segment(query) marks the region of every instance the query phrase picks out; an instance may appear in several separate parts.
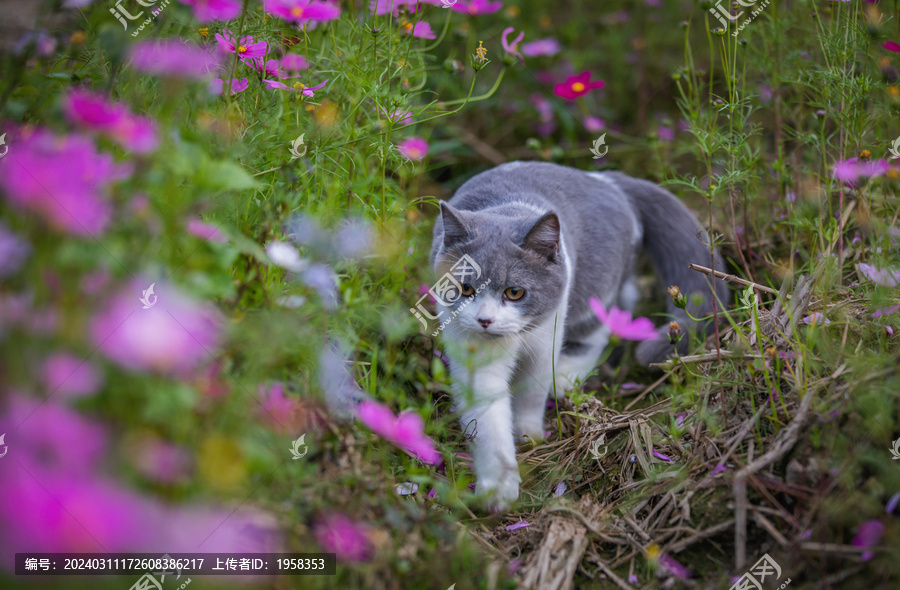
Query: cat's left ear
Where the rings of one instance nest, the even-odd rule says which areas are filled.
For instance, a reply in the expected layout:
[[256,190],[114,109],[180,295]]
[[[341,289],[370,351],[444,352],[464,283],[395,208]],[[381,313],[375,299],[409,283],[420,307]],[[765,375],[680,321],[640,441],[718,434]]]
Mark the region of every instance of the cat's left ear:
[[560,224],[557,215],[553,212],[548,212],[539,219],[535,223],[525,236],[521,245],[523,249],[531,250],[553,262],[558,262],[559,247],[560,239]]

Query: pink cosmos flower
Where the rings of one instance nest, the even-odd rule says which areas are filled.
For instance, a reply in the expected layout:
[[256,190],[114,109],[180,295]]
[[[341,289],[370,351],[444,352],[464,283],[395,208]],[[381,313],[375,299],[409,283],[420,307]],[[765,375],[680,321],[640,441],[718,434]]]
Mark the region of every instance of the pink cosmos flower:
[[315,86],[306,88],[307,87],[301,83],[296,83],[292,86],[288,86],[284,83],[272,80],[263,80],[263,82],[269,89],[279,89],[293,91],[300,91],[302,95],[311,97],[314,96],[314,91],[323,87],[330,80],[328,79]]
[[94,393],[103,385],[103,378],[96,366],[84,359],[65,353],[58,353],[46,358],[41,367],[41,378],[46,392],[50,395],[58,395],[62,397],[80,397]]
[[545,56],[551,56],[555,55],[561,51],[561,45],[555,38],[551,37],[543,39],[539,39],[522,45],[522,53],[526,56],[530,57]]
[[490,14],[498,12],[503,6],[502,1],[478,0],[460,0],[451,7],[452,10],[474,16],[485,14]]
[[209,241],[223,244],[228,242],[228,238],[220,231],[217,225],[192,218],[187,223],[186,229],[188,233],[202,239]]
[[556,129],[552,106],[548,100],[538,93],[535,93],[530,96],[529,100],[535,107],[538,112],[540,121],[537,127],[538,133],[544,137],[548,136]]
[[408,159],[414,161],[419,161],[423,159],[427,156],[429,149],[427,141],[420,137],[414,136],[406,138],[399,143],[398,148],[401,154]]
[[900,270],[893,267],[888,267],[881,269],[875,267],[864,263],[859,263],[859,271],[867,278],[879,286],[890,287],[897,287],[900,282]]
[[258,393],[262,407],[258,413],[261,418],[272,426],[274,430],[281,432],[294,433],[307,426],[306,411],[299,399],[286,396],[283,384],[275,383],[268,386],[259,385]]
[[124,105],[110,102],[101,96],[82,89],[73,89],[64,100],[63,108],[68,120],[73,123],[99,132],[109,136],[125,148],[140,154],[151,152],[158,148],[159,142],[155,124],[148,119],[136,116]]
[[593,116],[588,116],[584,118],[583,123],[587,131],[591,133],[596,133],[601,131],[606,128],[605,122],[597,117]]
[[[853,546],[867,548],[878,544],[880,541],[885,529],[885,525],[877,520],[869,520],[860,525],[857,534],[852,541]],[[875,553],[871,551],[862,552],[861,558],[863,562],[871,560]]]
[[326,552],[335,553],[339,560],[351,562],[363,562],[369,560],[374,552],[364,526],[341,514],[333,514],[321,518],[314,528],[314,533],[319,543]]
[[280,67],[289,72],[297,72],[308,69],[310,64],[304,56],[296,54],[284,54],[279,63]]
[[419,21],[414,26],[410,23],[403,27],[407,34],[412,34],[413,37],[427,39],[435,39],[436,37],[430,24],[424,21]]
[[282,79],[292,77],[281,66],[281,62],[275,59],[267,60],[263,58],[254,58],[245,62],[258,72],[268,77]]
[[116,164],[110,155],[98,153],[92,142],[85,138],[73,135],[61,137],[43,129],[39,129],[17,139],[16,148],[0,160],[0,187],[14,206],[37,212],[52,226],[75,235],[86,236],[104,232],[110,220],[112,209],[108,199],[109,185],[130,175],[130,166]]
[[532,524],[525,521],[519,521],[519,522],[506,526],[505,530],[509,531],[513,531],[532,526]]
[[623,339],[637,341],[654,340],[659,337],[652,322],[647,318],[642,317],[632,320],[632,312],[621,310],[614,306],[608,311],[598,298],[592,296],[589,301],[590,307],[601,322],[610,330],[611,334]]
[[235,18],[240,15],[242,6],[240,1],[236,0],[179,0],[181,3],[192,6],[194,15],[197,20],[201,22],[207,22],[213,20],[230,20]]
[[669,574],[679,579],[684,580],[690,579],[691,575],[690,571],[672,557],[664,553],[659,558],[659,565]]
[[188,478],[191,470],[191,455],[187,450],[157,437],[142,437],[129,447],[128,455],[138,470],[145,476],[153,480],[167,484],[173,484]]
[[891,41],[886,41],[882,46],[883,49],[893,52],[900,52],[900,46],[897,42]]
[[834,178],[851,186],[856,186],[860,179],[880,176],[886,174],[890,169],[890,164],[884,160],[865,160],[861,161],[855,157],[836,162],[833,172]]
[[673,459],[662,453],[654,449],[653,451],[652,449],[652,454],[656,457],[662,460],[671,462]]
[[524,39],[524,31],[520,32],[518,36],[514,39],[512,43],[508,43],[508,36],[516,30],[512,27],[507,27],[502,33],[501,45],[506,52],[519,58],[520,62],[524,64],[524,59],[518,48],[518,44]]
[[590,81],[591,73],[587,70],[578,75],[569,77],[564,82],[554,86],[554,94],[568,100],[574,100],[581,96],[587,94],[590,90],[602,88],[606,85],[603,80]]
[[372,0],[369,4],[369,8],[377,15],[381,15],[391,13],[398,16],[401,8],[405,9],[409,13],[415,13],[418,6],[428,4],[438,6],[442,6],[441,0]]
[[221,57],[204,48],[175,39],[141,41],[133,45],[129,51],[132,65],[137,69],[147,73],[178,78],[187,78],[200,79],[212,75],[221,65]]
[[433,441],[424,432],[424,424],[421,417],[413,412],[405,412],[395,417],[388,407],[370,400],[366,400],[359,404],[358,415],[361,422],[383,438],[404,449],[422,461],[428,463],[435,464],[440,461],[441,455],[435,449]]
[[[116,294],[92,320],[90,330],[94,343],[104,355],[125,368],[138,371],[154,371],[169,375],[187,375],[196,371],[201,363],[216,352],[222,327],[222,321],[217,311],[210,305],[196,302],[171,285],[146,279],[136,279],[125,289]],[[152,283],[155,290],[151,293],[147,292]]]
[[[249,87],[249,82],[247,78],[238,79],[234,78],[230,81],[231,94],[234,95],[245,90]],[[221,95],[224,91],[225,82],[220,78],[215,78],[210,81],[209,88],[210,93],[214,95]]]
[[333,4],[316,0],[263,0],[264,11],[290,22],[304,23],[309,21],[324,22],[339,18],[341,12],[340,8]]
[[220,48],[224,51],[230,53],[236,53],[240,59],[248,59],[261,58],[265,56],[267,52],[267,43],[263,41],[254,43],[252,36],[243,36],[240,41],[236,41],[231,30],[225,29],[220,33],[216,33],[215,37]]
[[386,109],[376,105],[375,110],[382,116],[388,119],[395,124],[398,123],[404,125],[408,124],[412,122],[412,111],[404,110],[398,107],[388,113]]
[[900,310],[900,305],[895,305],[877,309],[872,315],[873,319],[874,318],[890,315]]

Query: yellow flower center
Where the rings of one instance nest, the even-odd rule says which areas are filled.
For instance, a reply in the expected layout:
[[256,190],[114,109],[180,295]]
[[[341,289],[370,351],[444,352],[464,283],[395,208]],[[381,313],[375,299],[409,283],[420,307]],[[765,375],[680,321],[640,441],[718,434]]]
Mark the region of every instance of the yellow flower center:
[[247,47],[245,46],[239,46],[238,49],[238,53],[244,53],[247,51]]
[[306,88],[307,87],[303,84],[299,82],[298,82],[293,85],[293,88],[301,90]]
[[206,27],[202,27],[198,29],[200,35],[204,37],[208,36],[208,28]]
[[862,150],[860,153],[859,158],[862,160],[867,160],[871,159],[871,152],[868,150]]
[[896,86],[890,86],[888,90],[889,92],[892,96],[896,96],[900,95],[900,89]]
[[584,84],[580,82],[576,82],[572,84],[572,90],[576,92],[582,92],[586,89],[585,84]]
[[402,26],[406,31],[410,31],[414,28],[413,27],[412,23],[407,23],[409,22],[402,24]]
[[303,15],[303,8],[301,7],[295,7],[290,10],[292,16],[299,18]]

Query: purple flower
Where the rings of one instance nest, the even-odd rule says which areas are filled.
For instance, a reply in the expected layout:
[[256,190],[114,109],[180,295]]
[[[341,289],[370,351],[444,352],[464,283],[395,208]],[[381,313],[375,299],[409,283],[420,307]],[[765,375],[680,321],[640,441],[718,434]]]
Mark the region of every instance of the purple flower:
[[263,7],[266,12],[290,22],[304,23],[310,21],[323,22],[333,20],[339,17],[341,10],[337,5],[315,0],[263,0]]
[[674,131],[671,127],[664,125],[659,125],[657,129],[657,135],[661,141],[667,143],[673,141],[675,136]]
[[172,375],[186,375],[195,372],[201,363],[215,353],[220,339],[222,320],[215,308],[207,304],[196,302],[169,284],[155,282],[155,292],[146,292],[153,281],[136,279],[125,289],[116,294],[91,321],[91,333],[94,343],[104,355],[125,368],[138,371],[152,371]]
[[230,20],[235,18],[241,14],[241,3],[237,0],[179,0],[181,3],[192,6],[195,18],[201,22],[205,22],[213,20]]
[[254,43],[252,36],[244,36],[238,42],[235,38],[231,30],[225,29],[220,33],[216,33],[215,37],[220,48],[224,51],[230,53],[236,53],[240,59],[248,59],[261,58],[265,56],[267,52],[267,43],[262,41]]
[[413,37],[427,39],[435,39],[436,37],[430,24],[424,21],[420,21],[414,25],[411,23],[406,23],[401,27],[406,34],[411,34]]
[[637,341],[656,340],[658,335],[651,321],[647,318],[632,319],[631,312],[618,309],[617,307],[613,307],[608,311],[597,297],[591,297],[589,301],[590,307],[598,318],[610,331],[613,335],[623,339]]
[[592,74],[588,71],[584,71],[577,75],[568,77],[564,82],[555,85],[553,90],[556,95],[567,100],[575,100],[594,89],[602,89],[605,85],[604,80],[597,80],[591,81]]
[[451,7],[452,10],[474,16],[485,14],[491,14],[497,12],[503,7],[503,3],[500,1],[493,2],[489,0],[460,0]]
[[562,481],[560,482],[559,482],[554,491],[554,497],[559,497],[566,493],[567,488],[566,483]]
[[333,514],[321,518],[314,528],[316,539],[325,551],[335,553],[339,560],[351,562],[363,562],[370,559],[374,551],[364,526],[341,514]]
[[339,300],[338,287],[338,279],[333,269],[330,265],[323,263],[310,265],[302,274],[302,279],[305,284],[315,290],[321,299],[324,306],[329,309],[336,309]]
[[892,267],[888,267],[881,269],[875,267],[864,263],[859,263],[859,271],[867,278],[879,286],[890,287],[897,287],[900,282],[900,271]]
[[891,41],[886,41],[881,47],[892,52],[900,52],[900,46],[897,42]]
[[441,456],[435,449],[433,441],[424,432],[424,424],[421,417],[416,412],[405,412],[395,417],[388,407],[370,400],[365,400],[359,405],[358,412],[359,420],[377,434],[383,438],[404,449],[424,462],[434,464],[440,462]]
[[99,234],[106,230],[113,208],[108,200],[109,185],[130,175],[130,167],[116,164],[111,156],[97,152],[92,142],[85,138],[74,135],[59,137],[41,128],[17,141],[16,148],[0,160],[0,187],[14,206],[35,211],[53,226],[69,233],[83,236]]
[[429,150],[429,146],[426,140],[420,137],[415,136],[411,136],[401,141],[398,146],[401,155],[412,161],[419,161],[423,159],[427,156]]
[[308,88],[303,84],[298,82],[292,86],[288,86],[281,82],[270,80],[263,80],[263,82],[269,89],[277,89],[293,91],[300,91],[302,95],[311,97],[314,96],[314,91],[323,87],[330,80],[326,78],[326,80],[317,85]]
[[521,521],[505,527],[505,531],[513,531],[532,526],[532,524],[525,521]]
[[166,484],[173,484],[185,480],[190,476],[191,466],[191,456],[187,450],[156,437],[143,437],[134,441],[129,447],[128,455],[132,460],[136,468],[145,476],[153,480]]
[[0,277],[10,276],[17,271],[31,254],[31,245],[19,238],[16,234],[9,232],[4,224],[0,222]]
[[890,498],[886,504],[885,509],[886,514],[892,514],[897,507],[900,502],[900,492],[896,492],[898,493],[893,494]]
[[282,57],[279,63],[280,67],[289,72],[297,72],[308,69],[310,64],[304,56],[296,54],[292,54],[288,53]]
[[199,79],[211,76],[221,65],[221,57],[204,48],[175,39],[164,39],[143,41],[134,44],[129,51],[132,65],[137,69],[147,73],[176,78],[188,78]]
[[583,123],[587,131],[591,133],[596,133],[601,131],[606,128],[605,122],[597,117],[593,116],[588,116],[584,118]]
[[228,238],[219,230],[217,225],[201,221],[201,220],[192,218],[187,223],[186,229],[188,233],[196,237],[209,241],[223,244],[228,242]]
[[[238,79],[234,78],[230,81],[231,94],[234,95],[247,89],[249,85],[249,82],[247,78]],[[210,81],[209,88],[210,93],[214,95],[221,95],[224,91],[224,86],[225,82],[220,78],[215,78]]]
[[655,449],[651,451],[653,455],[658,458],[665,461],[673,461],[673,459],[664,454],[663,454],[658,451],[657,452]]
[[714,469],[710,471],[710,475],[714,476],[725,471],[727,471],[728,467],[723,464],[720,463],[716,465]]
[[148,119],[135,116],[126,106],[108,101],[103,97],[81,89],[73,89],[64,101],[63,107],[68,120],[73,123],[109,136],[125,148],[140,154],[154,151],[159,145],[155,123]]
[[630,573],[627,579],[628,583],[635,586],[639,585],[639,579],[637,575],[632,573],[631,575]]
[[521,51],[524,55],[529,57],[546,56],[551,56],[555,55],[561,51],[561,47],[558,41],[555,38],[551,37],[550,38],[540,39],[527,43],[523,44]]
[[814,326],[819,325],[827,325],[832,322],[824,316],[821,312],[815,312],[801,319],[805,324]]
[[[852,542],[853,546],[865,548],[871,547],[878,544],[880,541],[886,526],[877,520],[869,520],[860,525],[857,533]],[[874,552],[870,551],[862,552],[861,557],[862,561],[869,561],[874,556]]]
[[56,394],[65,397],[79,397],[95,393],[102,385],[104,380],[102,375],[94,365],[86,360],[67,353],[57,353],[47,358],[41,366],[41,376],[45,390],[49,395]]
[[512,43],[508,43],[508,36],[516,30],[512,27],[509,27],[503,30],[501,44],[504,50],[511,55],[518,57],[521,63],[524,63],[524,59],[518,48],[518,44],[524,39],[524,31],[520,32],[518,36],[514,39]]
[[691,575],[690,571],[670,556],[664,553],[659,557],[659,562],[663,569],[669,574],[679,579],[684,580],[690,579]]
[[856,186],[860,178],[865,178],[881,176],[889,171],[890,165],[886,160],[865,160],[861,161],[856,157],[845,160],[839,161],[835,164],[833,173],[834,178],[851,186]]
[[895,305],[877,309],[872,315],[873,319],[874,318],[890,315],[900,310],[900,305]]

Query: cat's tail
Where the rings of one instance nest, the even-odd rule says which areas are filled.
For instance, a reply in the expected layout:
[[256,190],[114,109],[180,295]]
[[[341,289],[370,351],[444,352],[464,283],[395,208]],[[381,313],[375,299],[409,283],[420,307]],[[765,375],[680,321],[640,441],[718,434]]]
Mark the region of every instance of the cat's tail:
[[[724,281],[689,269],[689,262],[722,270],[724,263],[717,249],[711,258],[708,235],[692,212],[672,194],[651,182],[633,178],[620,173],[606,173],[629,197],[643,227],[643,246],[653,263],[664,287],[677,286],[687,301],[687,309],[693,317],[698,318],[711,315],[713,310],[713,287],[721,302],[727,305],[730,301],[729,291]],[[674,351],[669,338],[669,324],[660,327],[658,339],[641,343],[637,348],[636,354],[639,362],[646,364],[662,361]],[[701,328],[669,297],[668,312],[679,325],[684,334],[678,345],[678,354],[687,354],[689,338],[688,331],[694,333]],[[714,327],[712,322],[705,322],[707,335]]]

